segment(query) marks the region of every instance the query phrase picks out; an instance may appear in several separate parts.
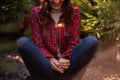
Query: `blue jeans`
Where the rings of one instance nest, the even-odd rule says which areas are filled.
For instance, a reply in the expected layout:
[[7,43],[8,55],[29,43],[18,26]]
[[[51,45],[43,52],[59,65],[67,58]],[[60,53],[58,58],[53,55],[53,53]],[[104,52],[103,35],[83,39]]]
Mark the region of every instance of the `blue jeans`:
[[[80,42],[75,48],[70,55],[70,58],[71,64],[68,70],[64,71],[66,72],[62,74],[55,71],[51,68],[51,65],[48,59],[44,57],[37,46],[35,45],[34,44],[29,38],[25,37],[21,37],[21,38],[17,40],[17,46],[18,52],[19,52],[21,56],[24,61],[25,64],[31,75],[36,77],[40,79],[37,80],[43,80],[42,77],[44,78],[48,78],[49,80],[55,78],[57,79],[55,80],[60,80],[56,78],[60,78],[59,76],[70,74],[71,74],[77,71],[90,61],[92,58],[92,57],[96,51],[97,49],[98,41],[95,37],[91,36],[89,36],[87,37],[80,41]],[[38,79],[33,79],[36,80]]]

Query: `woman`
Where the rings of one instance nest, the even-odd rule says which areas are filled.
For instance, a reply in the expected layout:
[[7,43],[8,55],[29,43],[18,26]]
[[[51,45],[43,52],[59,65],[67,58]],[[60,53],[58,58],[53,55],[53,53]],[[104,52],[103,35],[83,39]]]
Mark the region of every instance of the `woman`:
[[84,39],[80,41],[80,10],[76,7],[75,7],[71,4],[70,0],[44,0],[42,7],[36,7],[31,10],[31,17],[32,35],[34,43],[29,39],[25,37],[20,38],[17,42],[18,48],[18,50],[22,57],[24,61],[27,68],[31,74],[33,80],[44,80],[46,77],[46,80],[54,80],[52,79],[58,80],[62,80],[62,76],[66,75],[70,75],[75,72],[79,70],[81,68],[87,63],[89,62],[96,50],[98,44],[98,40],[94,37],[93,36],[89,36]]

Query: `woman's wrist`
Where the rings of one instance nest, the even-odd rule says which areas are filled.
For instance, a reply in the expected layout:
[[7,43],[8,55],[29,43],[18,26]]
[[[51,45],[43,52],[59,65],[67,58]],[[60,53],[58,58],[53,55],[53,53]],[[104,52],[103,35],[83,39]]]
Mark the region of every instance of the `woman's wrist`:
[[56,59],[54,57],[50,57],[46,59],[50,60],[49,61]]

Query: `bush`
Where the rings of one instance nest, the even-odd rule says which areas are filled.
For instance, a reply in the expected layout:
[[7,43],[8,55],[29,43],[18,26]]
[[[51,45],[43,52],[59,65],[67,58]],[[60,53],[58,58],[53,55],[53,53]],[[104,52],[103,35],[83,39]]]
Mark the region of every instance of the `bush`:
[[28,10],[29,8],[27,0],[0,0],[0,23],[7,22],[11,21],[9,20],[17,19],[21,19],[22,21],[22,14],[24,13],[21,13],[25,10]]
[[120,12],[120,8],[119,10],[120,4],[119,6],[120,2],[119,0],[74,0],[74,5],[79,7],[81,9],[82,25],[82,31],[88,35],[94,35],[101,39],[111,40],[114,39],[114,41],[117,37],[117,40],[120,34],[120,16],[119,18]]

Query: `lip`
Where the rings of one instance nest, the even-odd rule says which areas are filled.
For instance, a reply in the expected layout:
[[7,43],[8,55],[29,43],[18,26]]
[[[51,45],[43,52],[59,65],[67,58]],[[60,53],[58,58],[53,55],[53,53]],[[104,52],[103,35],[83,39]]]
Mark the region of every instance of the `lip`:
[[54,7],[59,7],[61,5],[57,4],[53,4]]

